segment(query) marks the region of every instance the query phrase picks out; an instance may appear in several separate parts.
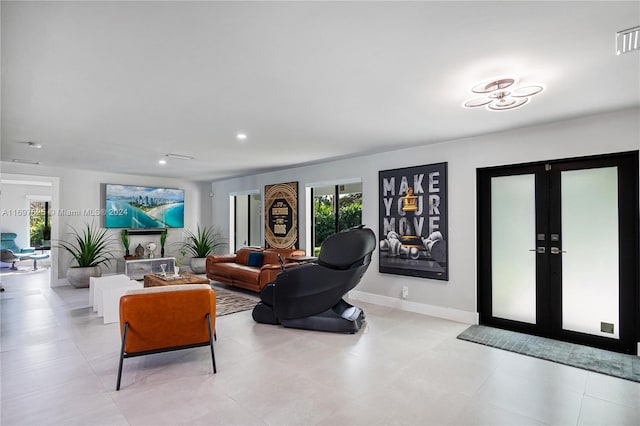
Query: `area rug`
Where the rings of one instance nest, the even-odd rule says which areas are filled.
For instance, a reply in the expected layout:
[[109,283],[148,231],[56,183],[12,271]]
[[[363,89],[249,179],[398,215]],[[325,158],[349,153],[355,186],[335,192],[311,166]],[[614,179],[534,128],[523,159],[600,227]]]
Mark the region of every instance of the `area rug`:
[[216,315],[217,317],[248,310],[253,309],[255,305],[260,301],[256,298],[251,298],[241,294],[215,288],[216,296]]
[[636,382],[640,382],[640,356],[628,355],[566,342],[558,341],[546,338],[484,326],[473,325],[456,337],[460,339],[547,360]]

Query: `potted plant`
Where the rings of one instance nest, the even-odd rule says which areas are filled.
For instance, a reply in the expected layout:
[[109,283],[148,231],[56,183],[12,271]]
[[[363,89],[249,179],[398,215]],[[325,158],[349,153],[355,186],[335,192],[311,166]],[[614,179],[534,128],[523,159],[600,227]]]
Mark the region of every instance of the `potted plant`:
[[164,257],[164,249],[167,237],[168,230],[166,229],[168,228],[163,228],[163,229],[160,235],[161,253],[161,257]]
[[70,233],[70,241],[61,241],[57,246],[69,252],[77,263],[77,266],[71,266],[67,271],[67,279],[72,286],[77,288],[89,286],[89,277],[99,277],[102,275],[101,264],[110,264],[113,255],[110,250],[113,240],[107,233],[107,229],[102,229],[96,228],[86,223],[81,232],[72,227],[73,232]]
[[123,245],[125,249],[125,259],[126,259],[130,257],[130,239],[129,234],[127,229],[123,229],[120,233],[120,238]]
[[225,245],[221,236],[213,226],[209,227],[206,226],[202,228],[198,225],[196,233],[189,230],[185,230],[185,240],[181,243],[181,247],[192,256],[190,266],[193,273],[204,273],[206,268],[206,257],[214,251],[217,247],[221,247]]

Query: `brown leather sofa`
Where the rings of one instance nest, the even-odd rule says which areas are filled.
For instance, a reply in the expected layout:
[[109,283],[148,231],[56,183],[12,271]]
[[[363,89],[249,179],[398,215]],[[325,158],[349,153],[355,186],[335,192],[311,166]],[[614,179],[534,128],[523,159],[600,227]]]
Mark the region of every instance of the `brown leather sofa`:
[[281,271],[278,254],[282,257],[286,267],[298,265],[298,263],[285,261],[287,257],[306,255],[304,250],[244,247],[238,250],[236,254],[218,255],[209,255],[206,259],[206,274],[209,279],[230,285],[239,287],[258,292],[267,284],[274,281],[276,277]]
[[120,327],[122,340],[116,390],[120,389],[121,379],[124,359],[148,354],[192,348],[200,346],[210,346],[213,370],[216,374],[216,367],[213,343],[215,329],[216,307],[215,291],[207,284],[186,284],[155,287],[131,290],[120,298]]

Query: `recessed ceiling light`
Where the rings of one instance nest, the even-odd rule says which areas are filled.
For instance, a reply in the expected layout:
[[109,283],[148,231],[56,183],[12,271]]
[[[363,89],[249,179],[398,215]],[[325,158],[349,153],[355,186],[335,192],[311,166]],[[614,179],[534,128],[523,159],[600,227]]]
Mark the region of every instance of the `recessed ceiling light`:
[[167,164],[167,161],[163,159],[161,159],[157,162],[161,165],[163,165]]
[[247,135],[244,133],[238,133],[236,136],[237,139],[240,140],[245,140],[247,139]]
[[31,142],[27,142],[29,147],[38,149],[42,148],[42,144],[41,143],[33,142],[29,141]]
[[496,78],[477,84],[471,88],[471,93],[482,96],[478,96],[466,100],[462,105],[464,108],[474,108],[484,106],[489,110],[494,111],[503,111],[517,108],[524,105],[529,101],[531,96],[538,94],[544,90],[544,86],[538,83],[519,86],[517,78],[513,77]]
[[175,154],[169,153],[170,154],[166,154],[166,157],[183,160],[193,160],[194,158],[194,157],[186,155],[179,154]]
[[12,161],[15,163],[26,164],[39,165],[40,163],[40,162],[32,160],[18,159],[13,159]]

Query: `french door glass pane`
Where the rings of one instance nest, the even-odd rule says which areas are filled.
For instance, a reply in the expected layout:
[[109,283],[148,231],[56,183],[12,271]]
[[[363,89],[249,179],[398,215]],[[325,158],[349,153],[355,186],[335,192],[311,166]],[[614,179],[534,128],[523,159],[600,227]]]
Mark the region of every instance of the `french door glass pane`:
[[335,233],[335,224],[336,220],[334,204],[335,192],[335,185],[323,187],[316,187],[313,189],[314,199],[314,229],[313,227],[315,247],[313,255],[318,256],[321,245],[328,236]]
[[491,178],[491,187],[492,295],[492,317],[536,324],[536,253],[530,250],[536,248],[535,185],[535,174],[530,174]]
[[[562,255],[562,329],[619,339],[619,314],[618,305],[619,299],[618,200],[618,176],[616,167],[565,171],[561,172],[561,187]],[[601,327],[613,323],[613,332],[602,332]]]
[[261,221],[262,207],[261,198],[260,194],[254,194],[250,195],[249,204],[249,225],[250,230],[249,235],[249,245],[261,245]]
[[249,234],[248,211],[249,205],[248,203],[249,199],[247,195],[235,196],[235,247],[238,249],[249,245]]
[[338,206],[338,228],[337,232],[362,224],[362,185],[361,181],[356,183],[346,184],[338,186],[339,195]]

